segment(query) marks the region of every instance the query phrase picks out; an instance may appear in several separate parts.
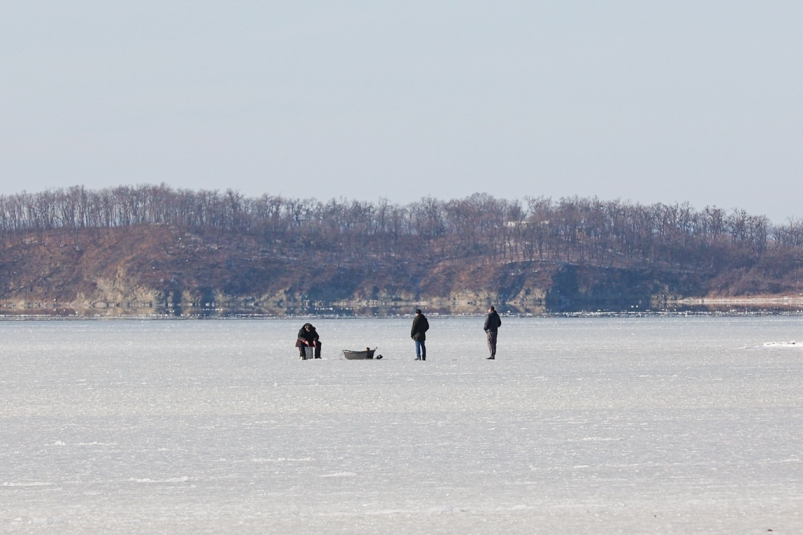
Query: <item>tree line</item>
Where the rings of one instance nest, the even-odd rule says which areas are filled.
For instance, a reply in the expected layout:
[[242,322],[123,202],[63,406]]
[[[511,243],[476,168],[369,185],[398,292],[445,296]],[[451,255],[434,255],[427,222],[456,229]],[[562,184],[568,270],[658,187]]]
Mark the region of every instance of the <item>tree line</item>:
[[94,190],[78,187],[0,196],[0,242],[5,248],[32,236],[43,236],[55,229],[78,232],[149,225],[169,225],[215,238],[219,242],[247,239],[269,253],[286,255],[321,254],[338,261],[393,258],[417,262],[467,261],[490,262],[531,261],[587,264],[608,267],[650,267],[714,272],[730,267],[751,265],[773,255],[798,260],[803,249],[803,220],[774,225],[766,218],[737,209],[729,211],[710,206],[698,211],[688,204],[643,204],[575,197],[565,198],[526,197],[519,200],[500,199],[480,193],[463,199],[441,200],[428,197],[403,206],[384,200],[373,202],[340,199],[325,201],[265,195],[253,199],[233,190],[221,191],[174,189],[165,185],[143,185]]

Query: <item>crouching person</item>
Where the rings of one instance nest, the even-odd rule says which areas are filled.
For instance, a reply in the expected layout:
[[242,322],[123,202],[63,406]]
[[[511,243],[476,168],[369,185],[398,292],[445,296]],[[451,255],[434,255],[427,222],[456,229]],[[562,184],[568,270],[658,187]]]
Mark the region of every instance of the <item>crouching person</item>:
[[321,344],[318,333],[313,325],[309,323],[305,323],[298,333],[297,340],[295,345],[299,350],[301,360],[306,359],[306,347],[314,347],[314,359],[321,359]]

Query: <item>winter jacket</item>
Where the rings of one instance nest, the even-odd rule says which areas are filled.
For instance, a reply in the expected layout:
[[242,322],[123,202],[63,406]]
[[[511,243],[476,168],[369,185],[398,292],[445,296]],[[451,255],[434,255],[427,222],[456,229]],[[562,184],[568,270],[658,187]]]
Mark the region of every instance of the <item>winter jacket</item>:
[[304,341],[308,343],[315,342],[319,340],[319,336],[315,328],[310,325],[311,328],[310,331],[305,330],[306,324],[298,331],[297,339],[300,341]]
[[483,329],[487,332],[496,332],[502,323],[498,314],[495,310],[487,314],[484,325]]
[[428,319],[422,314],[417,314],[413,321],[411,333],[411,337],[416,341],[422,341],[426,340],[426,332],[429,328]]

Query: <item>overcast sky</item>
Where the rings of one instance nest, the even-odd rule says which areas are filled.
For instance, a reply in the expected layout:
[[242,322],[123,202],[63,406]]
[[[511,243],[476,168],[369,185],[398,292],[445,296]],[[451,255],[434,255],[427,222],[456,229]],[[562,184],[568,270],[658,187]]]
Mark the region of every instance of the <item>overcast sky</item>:
[[742,208],[780,222],[803,214],[803,1],[667,1],[442,2],[168,1],[148,2],[0,0],[0,194],[82,184],[92,188],[163,182],[178,188],[237,189],[248,195],[277,194],[297,197],[379,199],[405,203],[429,196],[446,199],[484,192],[503,198],[585,196],[649,203],[689,202],[696,207]]

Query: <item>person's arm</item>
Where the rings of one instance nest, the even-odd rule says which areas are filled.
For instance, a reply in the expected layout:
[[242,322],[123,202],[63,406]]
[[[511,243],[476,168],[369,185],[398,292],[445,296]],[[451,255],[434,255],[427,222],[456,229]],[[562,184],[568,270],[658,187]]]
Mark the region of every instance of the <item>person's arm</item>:
[[305,345],[309,345],[309,342],[306,336],[306,330],[302,328],[299,332],[297,336],[297,341]]

